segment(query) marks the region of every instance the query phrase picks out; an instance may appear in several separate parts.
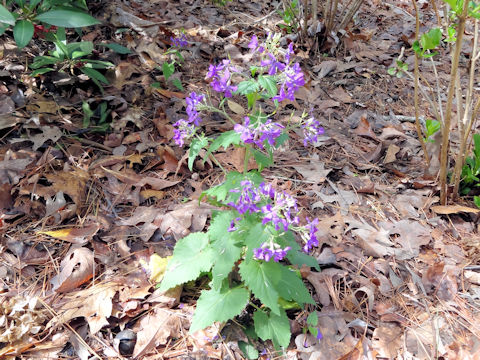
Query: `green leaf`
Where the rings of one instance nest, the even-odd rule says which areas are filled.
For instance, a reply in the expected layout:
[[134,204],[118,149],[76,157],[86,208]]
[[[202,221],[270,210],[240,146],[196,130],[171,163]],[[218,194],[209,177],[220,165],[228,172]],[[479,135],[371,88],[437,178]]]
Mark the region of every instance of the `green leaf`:
[[388,68],[387,72],[389,75],[393,76],[395,75],[397,71],[396,68],[392,67],[391,67],[389,68]]
[[46,65],[50,65],[55,64],[61,61],[61,60],[55,57],[49,56],[39,56],[35,57],[33,62],[34,63],[30,64],[30,68],[35,69],[41,68],[42,67]]
[[450,6],[455,13],[457,13],[461,12],[463,5],[463,0],[442,0]]
[[256,149],[253,149],[252,152],[256,162],[258,166],[258,170],[261,171],[265,168],[270,167],[273,163],[273,158],[268,156],[264,154],[260,151]]
[[36,20],[44,22],[48,24],[53,25],[59,27],[74,28],[78,28],[90,26],[102,23],[88,14],[72,10],[64,9],[54,9],[41,14],[36,17]]
[[258,359],[259,355],[259,353],[258,351],[252,344],[244,342],[245,341],[238,341],[238,345],[240,349],[243,353],[246,358],[250,360]]
[[178,78],[176,78],[172,80],[172,84],[178,89],[181,91],[185,91],[184,90],[183,86],[181,82]]
[[250,296],[249,292],[244,287],[238,287],[231,289],[213,290],[203,290],[197,302],[196,310],[192,320],[190,331],[192,333],[198,330],[203,329],[213,324],[215,321],[224,322],[231,319],[240,314],[247,304]]
[[103,46],[108,48],[119,54],[130,54],[133,52],[128,48],[123,46],[116,43],[104,43],[98,45]]
[[208,138],[202,136],[202,137],[198,138],[194,138],[191,143],[189,152],[188,163],[188,167],[190,171],[192,171],[195,158],[197,157],[201,150],[207,146],[208,144]]
[[249,109],[252,109],[256,101],[259,97],[260,96],[256,93],[251,93],[246,95],[247,101],[247,105]]
[[264,341],[271,339],[277,349],[281,347],[285,348],[289,346],[291,334],[290,329],[290,324],[285,312],[282,308],[278,315],[272,313],[268,314],[258,309],[253,315],[256,334]]
[[261,302],[272,310],[272,312],[278,315],[280,314],[280,308],[278,303],[279,295],[276,290],[276,286],[280,280],[281,274],[281,265],[273,261],[269,262],[260,261],[254,260],[256,261],[242,262],[239,266],[239,272],[245,284]]
[[302,306],[306,303],[311,304],[315,304],[315,303],[305,285],[296,273],[290,269],[286,266],[280,264],[280,270],[281,274],[280,281],[275,285],[277,291],[282,298],[288,301],[294,301]]
[[442,33],[440,28],[433,28],[426,33],[422,34],[420,40],[420,44],[422,48],[424,51],[428,50],[432,50],[434,49],[440,44],[442,36]]
[[85,66],[84,66],[79,69],[82,71],[82,72],[93,80],[96,80],[101,82],[105,84],[109,84],[109,82],[105,77],[105,76],[96,70]]
[[427,137],[429,137],[433,135],[438,131],[440,130],[441,124],[438,120],[431,119],[427,119],[426,122]]
[[226,150],[230,145],[235,144],[233,145],[238,145],[241,143],[240,134],[233,130],[222,133],[220,136],[219,136],[212,142],[210,146],[207,154],[205,158],[205,160],[208,156],[210,154],[222,147]]
[[189,281],[194,280],[202,273],[210,270],[214,262],[214,252],[211,247],[209,241],[209,236],[205,233],[193,233],[179,240],[175,246],[172,259],[169,261],[165,276],[159,289],[166,290]]
[[170,77],[175,71],[175,66],[174,62],[170,63],[166,62],[162,65],[163,76],[164,75],[166,81],[168,81],[168,80]]
[[25,47],[30,41],[32,39],[34,32],[34,27],[32,23],[30,21],[26,20],[19,20],[15,25],[13,29],[13,33],[15,41],[18,47],[21,48]]
[[238,94],[245,95],[257,92],[259,89],[259,85],[255,80],[251,79],[249,80],[243,81],[238,84],[238,88],[236,92],[234,93]]
[[36,70],[35,70],[29,75],[33,77],[47,73],[56,70],[52,68],[41,68]]
[[274,76],[266,75],[259,75],[258,78],[258,82],[262,88],[266,91],[269,97],[273,97],[277,95],[277,84],[276,80]]
[[0,5],[0,23],[2,23],[10,25],[15,25],[15,17],[2,5]]
[[291,246],[291,250],[287,254],[287,258],[292,265],[296,265],[299,269],[304,265],[315,268],[318,272],[320,269],[318,262],[314,257],[305,253],[300,246],[296,241],[292,232],[288,231],[277,239],[278,244],[283,248],[287,246]]
[[242,247],[238,244],[239,242],[238,238],[241,234],[234,232],[228,232],[228,228],[230,227],[230,222],[236,217],[237,213],[233,211],[222,211],[215,216],[209,228],[208,233],[212,243],[212,248],[214,249],[216,261],[212,269],[212,287],[216,290],[220,288],[223,280],[228,277],[234,266],[236,261],[240,258],[242,251]]
[[474,196],[474,202],[477,207],[480,208],[480,197],[478,196]]
[[236,201],[240,195],[239,193],[233,193],[229,190],[240,188],[242,180],[249,180],[256,185],[258,185],[263,181],[263,177],[256,171],[252,171],[245,174],[233,171],[227,174],[225,181],[221,184],[211,188],[203,192],[200,198],[200,200],[205,196],[216,198],[217,202],[224,202]]
[[307,320],[307,324],[311,326],[317,326],[318,324],[318,315],[316,311],[313,312],[308,315]]
[[114,64],[110,62],[106,61],[96,60],[90,60],[90,58],[85,66],[90,68],[97,69],[104,69],[112,67],[114,67]]

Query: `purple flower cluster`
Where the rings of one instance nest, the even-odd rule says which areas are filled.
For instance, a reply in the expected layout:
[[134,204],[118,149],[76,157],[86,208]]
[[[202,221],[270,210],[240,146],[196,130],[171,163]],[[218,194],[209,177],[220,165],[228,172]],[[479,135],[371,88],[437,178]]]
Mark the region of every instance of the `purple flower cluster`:
[[251,144],[252,143],[258,146],[259,148],[264,149],[264,142],[266,139],[270,146],[274,146],[276,140],[281,134],[284,126],[278,123],[273,122],[269,119],[264,123],[257,121],[256,126],[250,124],[250,118],[245,116],[244,120],[244,124],[236,124],[233,129],[239,134],[242,141],[247,144]]
[[210,84],[214,90],[218,92],[223,93],[225,97],[230,98],[235,91],[239,87],[231,85],[232,74],[240,71],[232,65],[230,60],[223,60],[221,64],[213,65],[212,63],[209,67],[206,77],[207,80],[210,80]]
[[254,257],[259,260],[265,260],[267,263],[272,257],[275,262],[279,262],[285,257],[287,252],[292,248],[288,246],[283,249],[276,243],[271,242],[269,243],[263,243],[260,248],[254,249]]
[[305,84],[304,75],[298,63],[294,63],[296,64],[290,65],[286,65],[279,77],[280,89],[279,94],[272,98],[273,100],[282,101],[286,99],[293,101],[295,100],[294,94],[299,88]]
[[185,34],[181,34],[181,36],[179,37],[170,37],[171,42],[173,45],[174,46],[178,48],[186,47],[188,46],[188,42],[186,37]]
[[[318,245],[318,241],[315,234],[317,231],[318,218],[311,221],[307,219],[307,224],[303,226],[299,226],[298,208],[296,201],[292,196],[285,192],[277,192],[271,184],[261,183],[257,188],[250,180],[245,180],[241,182],[241,190],[234,189],[230,191],[240,193],[240,196],[236,203],[231,202],[227,205],[234,207],[241,215],[247,213],[251,214],[256,213],[263,215],[262,224],[265,225],[271,223],[277,231],[287,231],[290,229],[300,234],[305,243],[303,250],[309,252],[311,248]],[[271,241],[262,244],[260,248],[254,249],[254,254],[255,258],[268,261],[272,258],[276,261],[279,261],[285,257],[290,247],[281,249],[279,245]],[[235,223],[242,218],[237,218],[230,223],[229,232],[236,230]]]
[[321,125],[319,121],[317,120],[312,116],[313,117],[308,118],[302,125],[303,132],[304,136],[304,146],[307,146],[309,142],[310,143],[313,144],[318,141],[319,136],[323,134],[324,134],[324,129]]
[[173,124],[174,128],[174,134],[173,138],[175,142],[178,146],[183,147],[186,140],[194,136],[197,127],[202,120],[199,115],[198,110],[198,106],[202,103],[205,98],[204,94],[196,94],[195,92],[191,92],[188,98],[186,98],[186,102],[187,106],[186,111],[188,116],[188,120],[182,119],[178,120],[177,122]]

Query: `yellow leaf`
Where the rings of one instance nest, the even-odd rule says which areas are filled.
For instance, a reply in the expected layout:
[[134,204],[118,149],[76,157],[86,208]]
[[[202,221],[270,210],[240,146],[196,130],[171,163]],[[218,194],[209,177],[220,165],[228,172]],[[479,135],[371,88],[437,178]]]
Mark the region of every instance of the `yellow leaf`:
[[67,241],[69,240],[71,236],[70,235],[73,229],[71,228],[67,228],[69,229],[65,229],[50,231],[39,231],[38,234],[42,234],[50,236],[54,238],[62,240]]
[[152,254],[150,258],[149,264],[150,276],[150,280],[155,282],[158,283],[162,280],[166,270],[168,263],[172,256],[170,256],[163,258],[161,257],[157,254]]

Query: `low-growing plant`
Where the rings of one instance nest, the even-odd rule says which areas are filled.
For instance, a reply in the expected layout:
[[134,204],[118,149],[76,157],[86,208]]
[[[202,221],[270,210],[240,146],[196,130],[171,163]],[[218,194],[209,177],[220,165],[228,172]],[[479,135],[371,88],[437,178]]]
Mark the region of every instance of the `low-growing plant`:
[[278,12],[282,18],[285,23],[277,25],[288,33],[294,32],[300,27],[299,10],[298,0],[288,0],[283,2],[284,9],[282,11],[278,10]]
[[48,0],[34,0],[28,1],[22,0],[6,1],[6,7],[0,4],[0,35],[4,33],[10,26],[13,26],[13,34],[15,42],[19,48],[25,47],[30,41],[36,32],[40,34],[49,31],[49,27],[43,27],[42,23],[57,27],[74,28],[79,28],[99,24],[100,22],[85,12],[87,8],[85,0],[70,1]]
[[[294,100],[296,91],[306,83],[299,64],[293,61],[293,44],[284,52],[278,47],[279,35],[270,35],[262,45],[254,35],[248,46],[255,55],[256,64],[245,70],[240,68],[227,59],[211,65],[206,76],[211,88],[221,96],[216,106],[212,96],[192,92],[186,100],[188,119],[181,119],[175,123],[175,142],[180,146],[190,143],[188,166],[192,169],[196,158],[203,153],[203,161],[210,158],[219,165],[214,156],[217,150],[233,146],[244,149],[244,172],[226,171],[224,183],[204,191],[201,197],[218,207],[206,232],[191,234],[177,242],[160,289],[167,290],[203,276],[211,278],[207,289],[203,290],[198,300],[190,331],[200,330],[216,322],[226,322],[247,310],[253,312],[254,332],[263,340],[272,340],[276,348],[288,347],[291,334],[286,309],[297,308],[314,302],[303,282],[298,269],[305,265],[319,270],[318,262],[308,254],[319,243],[316,236],[318,219],[310,219],[301,214],[295,198],[286,191],[281,191],[262,177],[261,170],[273,164],[273,154],[288,138],[290,131],[297,130],[302,132],[305,146],[316,142],[324,131],[317,119],[305,113],[295,121],[293,115],[287,125],[274,121],[281,102],[286,99]],[[202,116],[209,113],[218,113],[232,124],[233,129],[212,139],[201,131]],[[242,123],[233,120],[229,111],[245,114]],[[247,109],[235,102],[232,98],[244,96]],[[249,171],[250,159],[255,159],[257,170]],[[272,112],[264,112],[272,105]]]
[[109,83],[105,76],[96,69],[106,69],[114,66],[111,62],[99,60],[90,59],[94,49],[94,44],[89,41],[84,41],[67,43],[64,28],[59,28],[56,34],[50,34],[53,38],[52,41],[55,46],[55,50],[49,51],[49,55],[45,56],[39,56],[35,57],[33,62],[29,67],[34,70],[30,75],[35,76],[53,71],[69,72],[74,76],[77,69],[88,77],[103,91],[102,83],[107,84]]

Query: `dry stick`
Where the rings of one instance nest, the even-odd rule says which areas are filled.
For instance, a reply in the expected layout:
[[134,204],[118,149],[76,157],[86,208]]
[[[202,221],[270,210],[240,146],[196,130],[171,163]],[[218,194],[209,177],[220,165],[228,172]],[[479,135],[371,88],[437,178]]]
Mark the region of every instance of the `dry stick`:
[[311,5],[312,11],[312,17],[314,25],[316,26],[316,22],[318,17],[318,0],[312,0],[312,7]]
[[338,29],[341,30],[345,28],[355,15],[364,1],[365,0],[356,0],[354,4],[349,7],[348,11],[345,15]]
[[470,66],[469,83],[465,103],[465,110],[462,121],[460,123],[460,130],[461,128],[460,139],[461,139],[459,152],[456,159],[452,180],[453,186],[454,184],[453,195],[454,199],[458,198],[458,192],[461,179],[461,173],[463,166],[467,149],[467,145],[468,139],[472,125],[478,111],[479,102],[478,99],[471,116],[469,112],[472,107],[473,99],[473,89],[475,78],[475,70],[476,62],[480,56],[480,52],[478,52],[478,20],[474,19],[474,41],[472,53],[473,57],[471,60]]
[[442,23],[440,15],[438,11],[435,0],[431,0],[431,4],[436,16],[437,20],[437,21],[439,28],[442,28]]
[[[414,95],[415,117],[415,125],[417,133],[418,139],[420,141],[422,149],[423,150],[426,164],[426,168],[428,169],[430,161],[423,135],[420,122],[419,111],[419,61],[417,52],[414,52],[414,61],[415,59],[414,68],[414,79],[415,77],[414,86]],[[415,41],[418,41],[419,27],[420,26],[419,15],[416,0],[412,0],[415,12],[416,23],[415,34]]]
[[442,205],[446,205],[447,195],[447,177],[448,163],[449,141],[450,130],[452,113],[453,97],[455,90],[455,80],[457,75],[462,43],[464,32],[469,1],[464,1],[462,13],[458,18],[457,37],[451,69],[451,76],[448,91],[445,117],[445,121],[442,127],[442,141],[440,163],[440,202]]

